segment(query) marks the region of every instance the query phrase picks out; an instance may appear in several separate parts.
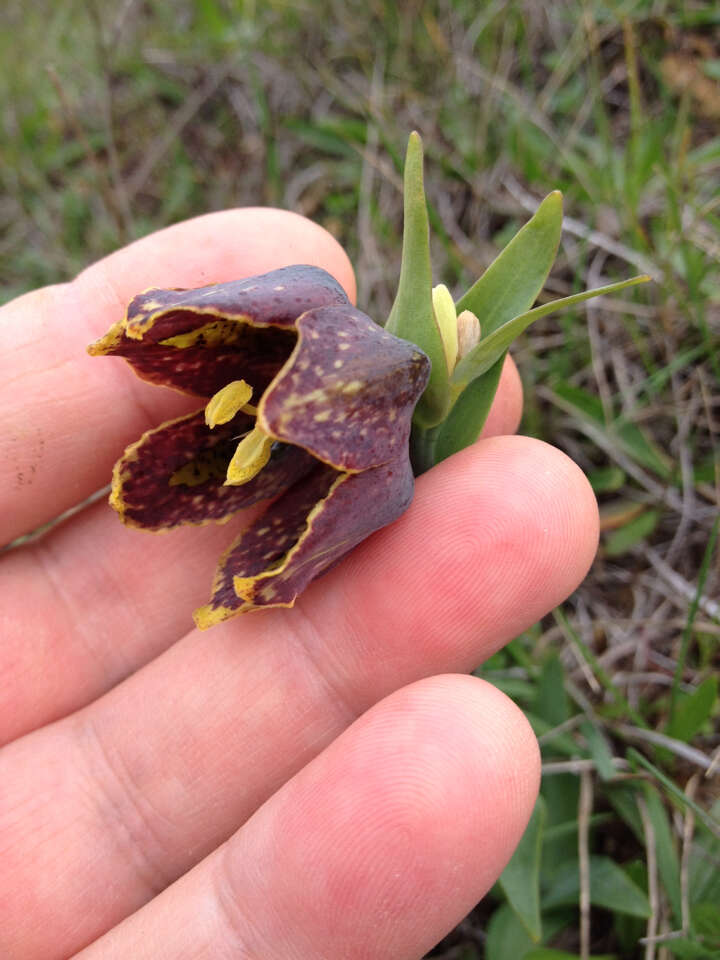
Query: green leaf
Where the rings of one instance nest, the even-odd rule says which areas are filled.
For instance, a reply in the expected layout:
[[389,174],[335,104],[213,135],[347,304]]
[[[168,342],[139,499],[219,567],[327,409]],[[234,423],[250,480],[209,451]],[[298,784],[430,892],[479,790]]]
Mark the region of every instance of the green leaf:
[[544,661],[537,686],[537,694],[534,709],[537,715],[553,726],[558,726],[566,721],[570,716],[568,700],[565,690],[565,671],[559,657],[553,654]]
[[457,311],[470,310],[479,318],[483,340],[508,321],[529,309],[542,289],[556,256],[561,234],[562,218],[562,194],[556,190],[545,198],[532,218],[516,235],[457,304]]
[[598,771],[600,778],[605,781],[612,779],[616,773],[613,763],[613,755],[607,740],[601,730],[588,720],[582,723],[581,729],[587,740],[589,751]]
[[660,515],[658,510],[647,510],[632,519],[622,527],[609,534],[605,541],[605,555],[612,557],[620,556],[626,553],[652,533],[657,525]]
[[523,960],[526,954],[534,945],[527,932],[510,906],[506,902],[493,912],[488,925],[485,947],[486,960],[507,960],[511,957],[515,960]]
[[[590,900],[593,905],[620,913],[647,918],[650,914],[650,907],[646,894],[631,881],[624,870],[609,858],[601,856],[591,856],[589,868],[590,874]],[[543,908],[547,909],[558,906],[578,903],[580,885],[577,861],[571,861],[565,870],[559,870],[552,885],[543,898]]]
[[570,406],[577,415],[598,425],[603,431],[608,436],[638,463],[648,468],[664,479],[669,479],[672,469],[672,462],[650,439],[637,424],[621,420],[607,424],[604,417],[602,404],[600,398],[582,389],[562,382],[554,387],[554,391],[557,397],[564,401],[566,406]]
[[507,898],[508,902],[526,929],[533,942],[537,943],[542,937],[542,926],[540,912],[540,901],[539,880],[542,839],[546,813],[543,799],[538,797],[533,813],[521,840],[512,857],[499,879],[500,885]]
[[547,303],[514,317],[486,336],[483,330],[483,336],[477,346],[458,363],[452,377],[452,382],[456,384],[465,384],[486,372],[505,352],[512,341],[537,319],[595,297],[612,293],[650,280],[650,276],[642,275],[630,279],[579,293]]
[[720,950],[712,950],[702,943],[697,941],[686,939],[679,939],[677,940],[669,939],[663,944],[673,955],[681,960],[720,960]]
[[691,925],[695,933],[703,938],[714,947],[720,949],[720,911],[716,902],[701,901],[691,906]]
[[669,736],[687,742],[696,734],[711,716],[718,694],[718,680],[716,675],[712,674],[690,695],[678,694],[676,710],[666,731]]
[[588,476],[589,481],[593,490],[596,494],[616,492],[622,488],[626,481],[626,474],[620,467],[611,465],[612,466],[602,467],[589,471]]
[[433,438],[433,464],[438,463],[475,442],[480,434],[484,425],[497,389],[504,361],[504,355],[487,373],[473,381],[462,391],[444,422],[439,425]]
[[[522,960],[580,960],[580,955],[550,948],[542,947],[540,948],[535,948],[523,955]],[[617,955],[592,955],[589,960],[617,960]],[[507,954],[506,958],[512,955]]]
[[663,888],[672,908],[676,926],[680,927],[682,920],[680,869],[679,860],[667,812],[656,789],[648,784],[644,791],[648,816],[652,825],[659,873]]
[[397,294],[386,324],[388,332],[416,344],[428,355],[432,366],[429,383],[415,410],[414,421],[426,429],[440,423],[450,407],[450,393],[444,347],[432,306],[432,274],[430,261],[428,216],[423,181],[423,151],[421,137],[414,131],[409,137],[404,170],[404,222],[401,270]]

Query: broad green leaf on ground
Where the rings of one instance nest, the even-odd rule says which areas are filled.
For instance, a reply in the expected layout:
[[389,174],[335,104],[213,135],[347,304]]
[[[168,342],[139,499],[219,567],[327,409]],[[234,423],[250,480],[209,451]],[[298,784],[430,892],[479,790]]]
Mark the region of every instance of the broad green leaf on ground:
[[607,781],[614,777],[616,773],[613,763],[613,755],[607,740],[601,730],[587,719],[581,726],[581,730],[587,741],[589,752],[601,779]]
[[664,945],[672,955],[680,960],[720,960],[720,950],[713,950],[703,943],[688,939],[680,939],[674,940],[670,939]]
[[541,884],[542,889],[553,884],[557,872],[565,868],[569,861],[577,859],[577,816],[579,797],[579,778],[573,774],[555,774],[542,778],[541,794],[545,800],[547,809],[547,825],[542,855]]
[[676,709],[666,731],[669,736],[687,742],[697,733],[711,716],[718,696],[718,681],[717,676],[713,674],[706,678],[694,692],[688,695],[680,693],[677,700]]
[[672,471],[672,462],[637,424],[623,420],[615,420],[610,425],[606,423],[600,398],[578,387],[565,383],[559,383],[553,387],[555,395],[580,418],[591,422],[597,426],[637,463],[651,470],[663,479],[669,479]]
[[[717,865],[720,861],[720,837],[696,834],[691,851],[689,872],[690,876],[690,895],[693,902],[706,901],[720,903],[720,870]],[[720,821],[720,798],[714,802],[709,814]]]
[[537,686],[537,691],[533,712],[553,726],[557,726],[565,722],[570,717],[570,711],[564,685],[565,679],[564,669],[558,656],[554,655],[547,658],[543,664]]
[[510,905],[527,930],[534,944],[539,942],[542,936],[542,927],[540,911],[540,894],[539,885],[542,839],[546,816],[544,801],[542,797],[538,797],[534,810],[524,834],[513,855],[499,879],[499,883]]
[[[645,892],[632,882],[623,869],[608,857],[598,856],[591,856],[589,865],[590,877],[590,900],[593,905],[614,911],[640,917],[648,917],[650,913],[650,906]],[[580,885],[578,861],[571,861],[564,870],[558,871],[553,884],[543,895],[543,908],[547,909],[557,906],[578,903]]]
[[612,465],[607,467],[601,467],[588,472],[588,479],[595,493],[611,493],[620,490],[624,485],[626,481],[626,474],[620,467]]
[[404,170],[404,220],[401,268],[397,294],[386,324],[388,332],[416,344],[428,355],[432,365],[429,383],[415,410],[415,421],[423,428],[432,427],[441,421],[449,408],[448,372],[443,344],[432,306],[432,271],[430,259],[428,214],[423,182],[423,157],[422,140],[414,131],[409,137]]
[[630,520],[623,526],[613,531],[605,538],[604,551],[607,556],[614,557],[621,556],[646,539],[656,527],[660,517],[660,511],[652,509],[644,511]]
[[701,901],[692,905],[691,910],[691,925],[696,935],[703,938],[705,942],[720,950],[720,905],[716,902]]
[[[580,955],[550,948],[544,947],[534,948],[523,956],[522,960],[580,960]],[[589,960],[617,960],[617,955],[602,954],[604,955],[591,955]],[[505,960],[509,960],[510,954],[507,954]]]
[[659,874],[663,889],[672,909],[675,924],[678,928],[682,924],[680,867],[679,860],[667,811],[658,792],[651,785],[646,785],[644,792],[648,816],[652,826]]
[[486,960],[507,960],[511,957],[515,960],[523,960],[527,951],[535,946],[527,931],[513,910],[508,904],[504,903],[495,911],[490,919],[487,930],[485,948],[485,954]]
[[488,335],[484,333],[478,345],[458,363],[452,377],[452,382],[459,385],[467,383],[486,372],[498,359],[502,357],[510,344],[537,319],[578,304],[594,297],[617,292],[631,286],[648,281],[649,277],[643,275],[576,294],[544,304],[514,317]]

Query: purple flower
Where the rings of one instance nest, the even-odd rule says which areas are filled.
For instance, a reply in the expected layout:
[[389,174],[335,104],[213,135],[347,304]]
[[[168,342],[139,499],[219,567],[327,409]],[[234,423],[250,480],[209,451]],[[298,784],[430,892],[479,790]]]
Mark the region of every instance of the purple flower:
[[196,623],[203,629],[236,614],[262,607],[291,606],[304,588],[372,532],[396,519],[411,502],[414,481],[407,450],[413,410],[429,379],[430,361],[417,347],[388,333],[352,305],[335,279],[317,267],[295,265],[253,278],[191,290],[149,290],[132,299],[125,318],[88,349],[92,355],[122,355],[143,379],[207,399],[205,408],[149,431],[127,449],[115,467],[110,501],[125,524],[159,532],[179,525],[226,521],[237,511],[262,500],[273,499],[264,513],[233,542],[220,560],[209,603],[195,612]]

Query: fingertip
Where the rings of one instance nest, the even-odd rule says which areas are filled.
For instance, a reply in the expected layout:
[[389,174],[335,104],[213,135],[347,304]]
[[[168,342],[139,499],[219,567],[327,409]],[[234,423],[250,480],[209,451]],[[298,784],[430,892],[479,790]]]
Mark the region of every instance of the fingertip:
[[481,434],[481,438],[515,433],[520,425],[523,407],[523,391],[522,382],[516,364],[509,354],[505,359],[497,391]]
[[[533,809],[539,782],[538,746],[527,721],[507,697],[482,680],[469,676],[445,675],[428,678],[398,690],[374,706],[262,808],[230,845],[223,865],[241,921],[233,926],[250,932],[250,945],[261,953],[284,955],[292,943],[303,955],[330,956],[340,943],[347,957],[421,956],[471,909],[497,879],[521,837]],[[248,863],[263,864],[263,870],[248,875]]]
[[[341,665],[343,676],[352,673],[360,697],[366,689],[388,691],[395,683],[449,669],[470,670],[566,599],[585,577],[598,547],[598,508],[588,481],[573,461],[548,443],[519,435],[486,438],[446,460],[418,478],[412,506],[398,521],[371,537],[338,568],[309,589],[303,602],[315,621],[331,625],[352,638],[350,664]],[[382,663],[380,675],[367,665]]]
[[347,255],[337,240],[323,227],[292,211],[261,207],[249,207],[216,211],[174,224],[138,240],[95,263],[79,274],[75,281],[84,291],[91,290],[106,303],[111,313],[126,305],[136,293],[151,286],[192,288],[260,274],[288,265],[304,263],[321,267],[330,273],[341,283],[353,303],[356,295],[354,272]]

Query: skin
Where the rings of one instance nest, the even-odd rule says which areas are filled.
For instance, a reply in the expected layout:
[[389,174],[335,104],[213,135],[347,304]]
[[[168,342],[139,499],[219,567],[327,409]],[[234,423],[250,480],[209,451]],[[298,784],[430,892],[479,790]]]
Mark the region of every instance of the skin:
[[[203,634],[189,629],[192,609],[206,599],[214,564],[236,528],[213,526],[156,536],[124,528],[103,501],[86,508],[34,543],[0,555],[0,900],[0,956],[25,958],[249,958],[410,960],[426,953],[487,891],[506,864],[529,818],[539,785],[538,745],[524,717],[502,693],[466,673],[564,599],[584,578],[597,546],[597,509],[586,479],[565,455],[538,440],[515,436],[523,402],[517,370],[509,360],[482,440],[419,478],[413,505],[399,521],[370,538],[288,610],[267,611],[231,621]],[[36,527],[107,483],[114,460],[143,430],[198,404],[139,381],[124,362],[88,358],[83,348],[119,317],[131,295],[150,285],[190,287],[255,274],[297,261],[322,265],[355,297],[353,273],[345,253],[323,229],[287,212],[249,208],[210,214],[156,233],[90,267],[73,282],[24,295],[0,311],[0,544]]]

